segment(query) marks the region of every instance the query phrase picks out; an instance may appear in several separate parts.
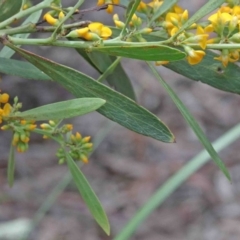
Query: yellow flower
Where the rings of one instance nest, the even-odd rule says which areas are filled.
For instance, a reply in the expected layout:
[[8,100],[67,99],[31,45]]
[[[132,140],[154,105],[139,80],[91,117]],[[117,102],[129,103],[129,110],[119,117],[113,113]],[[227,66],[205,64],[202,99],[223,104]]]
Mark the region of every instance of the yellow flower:
[[148,3],[148,7],[149,5],[153,10],[154,13],[163,3],[163,1],[155,0],[151,1],[153,2]]
[[5,117],[9,115],[11,111],[12,108],[10,104],[9,103],[5,103],[3,108],[0,108],[0,123],[2,123],[3,116],[4,117]]
[[118,14],[114,14],[113,16],[113,20],[115,24],[116,27],[122,29],[125,25],[125,23],[119,20]]
[[204,29],[200,26],[197,27],[196,35],[190,37],[183,41],[183,43],[198,43],[202,49],[205,49],[206,48],[207,40],[209,35],[205,33]]
[[132,17],[132,18],[129,24],[131,26],[140,26],[142,23],[142,21],[140,17],[138,17],[135,13]]
[[110,28],[105,26],[102,23],[96,22],[92,23],[90,23],[88,27],[91,32],[96,34],[100,37],[104,39],[105,39],[109,38],[112,34],[112,32]]
[[237,16],[239,20],[240,16],[240,6],[239,5],[235,5],[232,10],[232,14],[233,16]]
[[148,9],[148,8],[147,4],[142,1],[141,1],[138,6],[137,9],[138,12],[147,13]]
[[51,25],[54,25],[52,26],[57,25],[58,21],[58,19],[54,18],[50,13],[46,13],[43,17],[44,20]]
[[223,13],[223,12],[228,13],[232,14],[230,13],[232,13],[232,8],[228,6],[224,6],[226,5],[222,6],[221,6],[219,10],[219,11]]
[[120,2],[120,0],[98,0],[97,5],[100,6],[104,4],[109,4],[106,10],[108,12],[106,13],[110,13],[110,15],[113,11],[113,5],[111,4],[119,4]]
[[218,12],[210,16],[208,19],[213,25],[218,24],[225,24],[227,22],[231,21],[232,17],[229,13],[223,12],[222,14],[219,10]]
[[220,35],[222,35],[223,31],[224,31],[224,27],[232,21],[233,16],[230,14],[226,12],[221,13],[219,10],[218,12],[210,16],[208,19],[211,23],[211,26],[208,27],[207,25],[206,30],[207,31],[213,30]]
[[230,52],[228,49],[223,49],[221,53],[221,55],[218,55],[220,56],[213,58],[216,60],[221,61],[224,67],[228,67],[227,66],[229,62],[234,62],[238,60],[239,58],[239,53],[235,51]]
[[191,48],[188,46],[184,46],[184,48],[188,55],[187,58],[187,60],[190,65],[194,65],[197,64],[202,61],[203,57],[205,56],[205,52],[201,50],[195,50]]
[[0,103],[7,103],[9,100],[9,95],[6,93],[2,93],[4,94],[0,94]]
[[188,10],[184,10],[184,12],[180,7],[176,6],[175,7],[176,12],[168,12],[166,15],[165,20],[163,23],[163,27],[167,30],[169,35],[172,36],[178,31],[183,24],[187,21],[188,17]]
[[182,14],[184,11],[185,10],[176,4],[173,6],[173,8],[174,12],[180,14]]
[[157,61],[156,60],[155,65],[158,66],[164,65],[169,63],[169,61]]
[[95,41],[100,39],[101,38],[105,39],[109,38],[112,34],[112,33],[111,29],[103,25],[102,23],[98,22],[93,22],[88,25],[88,27],[83,28],[74,30],[69,33],[66,37],[72,37],[74,38],[79,37],[89,41]]

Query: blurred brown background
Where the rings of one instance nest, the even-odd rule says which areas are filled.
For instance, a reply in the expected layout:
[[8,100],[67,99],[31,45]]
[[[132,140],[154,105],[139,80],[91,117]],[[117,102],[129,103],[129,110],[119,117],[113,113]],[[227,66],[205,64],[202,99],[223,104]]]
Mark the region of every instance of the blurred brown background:
[[[96,224],[86,208],[74,184],[70,184],[60,196],[31,234],[29,240],[105,240],[112,239],[160,186],[172,175],[200,151],[202,147],[194,134],[185,122],[170,98],[153,77],[144,63],[127,59],[123,59],[122,63],[133,84],[138,97],[138,101],[165,122],[176,136],[177,144],[166,144],[134,133],[116,124],[112,125],[109,120],[97,113],[92,113],[85,116],[72,119],[75,131],[79,131],[84,135],[91,135],[93,140],[99,132],[112,126],[107,136],[90,158],[90,163],[82,167],[84,172],[103,205],[111,223],[111,236],[107,237]],[[228,167],[233,180],[231,185],[213,163],[209,163],[196,173],[167,199],[165,203],[152,213],[130,239],[137,240],[213,240],[240,240],[240,186],[239,141],[238,141],[222,151],[221,155]],[[1,132],[0,138],[0,233],[10,225],[1,225],[13,220],[31,220],[38,209],[52,190],[61,180],[67,171],[66,166],[57,164],[55,153],[57,145],[50,141],[43,140],[37,135],[32,136],[29,152],[16,155],[16,180],[13,188],[8,188],[6,171],[10,138],[9,133]],[[240,116],[239,110],[240,100],[239,96],[214,89],[206,85],[189,80],[160,66],[159,70],[164,78],[172,87],[197,120],[210,140],[213,141],[239,122]],[[18,95],[25,109],[49,103],[72,98],[62,87],[53,82],[28,81],[15,77],[2,75],[1,90],[9,92],[13,96]],[[26,48],[56,61],[84,72],[96,78],[98,74],[72,49],[24,46]],[[111,16],[102,11],[83,16],[85,20],[99,21],[111,24]],[[188,8],[192,13],[202,5],[204,1],[187,1],[179,1],[180,5]],[[85,1],[83,8],[96,5],[96,1]],[[77,1],[63,1],[65,6],[69,6]],[[11,227],[11,232],[17,231],[18,227]],[[20,235],[17,235],[9,239],[20,239]]]

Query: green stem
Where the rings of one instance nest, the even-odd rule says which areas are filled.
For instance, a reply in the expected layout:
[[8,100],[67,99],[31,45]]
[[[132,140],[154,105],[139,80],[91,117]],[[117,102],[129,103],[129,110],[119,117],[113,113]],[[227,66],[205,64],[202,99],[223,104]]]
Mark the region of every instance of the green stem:
[[[51,42],[51,38],[43,39],[24,39],[13,37],[8,37],[12,44],[17,45],[47,45],[64,47],[77,48],[89,48],[96,47],[97,50],[97,42],[83,41],[66,41],[58,40]],[[163,46],[157,42],[132,42],[118,41],[107,40],[103,41],[103,46],[106,47],[122,46],[129,47],[140,47],[159,46]],[[98,47],[101,48],[101,46]]]
[[58,137],[54,137],[52,134],[47,131],[40,129],[37,128],[32,131],[33,132],[34,132],[41,135],[45,135],[57,142],[61,145],[62,141],[61,140],[60,141]]
[[[52,32],[57,28],[53,26],[36,26],[36,25],[32,23],[29,23],[18,27],[8,29],[0,30],[0,36],[6,35],[21,34],[27,33],[44,32]],[[63,26],[63,29],[68,29],[82,27],[87,25],[91,22],[89,21],[79,21],[81,22],[70,23],[72,24],[67,24]]]
[[0,30],[0,36],[7,35],[20,34],[24,33],[28,33],[35,32],[36,30],[36,25],[32,23],[28,23],[28,24],[20,26],[14,28],[4,29]]
[[121,60],[121,57],[117,57],[115,61],[105,70],[107,71],[103,71],[105,72],[101,75],[100,76],[96,81],[100,82],[104,81],[107,77],[108,76],[112,73],[117,66]]
[[[90,50],[94,47],[97,51],[97,47],[102,48],[99,43],[95,42],[87,41],[69,41],[57,40],[53,41],[52,37],[45,39],[25,39],[14,37],[12,37],[8,36],[8,37],[12,44],[17,45],[47,45],[63,47],[74,48],[89,48]],[[102,47],[113,47],[115,46],[143,48],[146,47],[161,46],[166,45],[162,43],[167,43],[167,41],[161,42],[163,41],[153,42],[130,42],[122,41],[118,39],[113,39],[109,40],[104,40],[102,45],[104,46]],[[216,50],[225,49],[240,49],[240,44],[208,44],[205,49],[212,49]],[[190,47],[198,49],[202,49],[201,48],[198,44],[186,44]],[[43,30],[46,31],[51,31],[54,29],[51,27],[44,27]],[[66,25],[65,28],[70,28],[76,26],[71,24],[72,25]],[[12,29],[8,29],[10,30],[6,30],[6,31],[17,33]],[[33,32],[36,31],[42,31],[38,29],[39,30],[32,30]],[[29,29],[31,29],[31,26],[28,26]],[[83,25],[86,22],[82,22]],[[1,32],[0,30],[0,34],[1,36]]]
[[[226,49],[240,49],[240,44],[234,44],[236,43],[232,44],[232,43],[230,44],[207,44],[206,48],[209,49],[217,50]],[[201,49],[202,48],[198,45],[200,44],[187,44],[188,46],[193,48],[197,48]]]
[[0,29],[4,28],[11,24],[14,21],[22,18],[28,15],[32,14],[32,13],[45,8],[50,7],[52,0],[46,0],[42,2],[25,10],[20,11],[16,14],[11,17],[0,23]]

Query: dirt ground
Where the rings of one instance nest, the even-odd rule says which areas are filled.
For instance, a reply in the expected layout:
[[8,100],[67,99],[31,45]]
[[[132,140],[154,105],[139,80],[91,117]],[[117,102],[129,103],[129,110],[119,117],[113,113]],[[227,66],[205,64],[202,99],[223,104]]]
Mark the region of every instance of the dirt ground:
[[[103,131],[108,133],[90,158],[90,163],[81,168],[88,179],[103,205],[109,218],[111,226],[111,236],[107,237],[96,224],[86,208],[73,182],[71,182],[55,201],[31,233],[28,239],[33,240],[109,240],[114,238],[128,222],[131,218],[161,185],[193,157],[203,149],[201,145],[194,134],[188,126],[170,98],[149,72],[146,65],[139,61],[124,59],[122,63],[133,84],[138,97],[138,102],[155,114],[167,124],[176,137],[177,142],[173,144],[162,143],[150,138],[139,135],[110,122],[98,113],[92,113],[82,117],[75,118],[71,120],[76,131],[80,131],[84,135],[91,135],[93,139],[99,138]],[[137,240],[240,240],[240,186],[239,139],[220,153],[232,176],[232,183],[229,183],[213,162],[207,164],[191,177],[179,188],[158,208],[149,216],[130,239]],[[37,135],[33,135],[28,153],[16,155],[16,179],[13,188],[8,188],[6,171],[10,138],[8,133],[0,132],[0,232],[7,228],[5,224],[20,219],[22,226],[34,217],[41,204],[45,201],[47,197],[67,173],[67,166],[58,164],[55,155],[57,145],[50,141],[43,140]],[[211,141],[215,140],[239,122],[240,116],[240,96],[217,90],[206,85],[189,80],[162,67],[158,67],[162,76],[172,87],[197,120],[207,136]],[[0,88],[4,91],[10,92],[11,96],[18,95],[26,109],[49,103],[72,98],[63,88],[53,82],[28,81],[14,77],[2,76]],[[72,49],[39,47],[37,51],[42,55],[82,71],[94,77],[99,75]],[[192,9],[199,7],[203,1],[199,1]],[[20,235],[15,235],[12,239],[20,240]],[[26,47],[28,49],[36,52],[36,48]],[[12,228],[11,232],[17,231],[17,227]],[[185,6],[187,1],[182,1]]]

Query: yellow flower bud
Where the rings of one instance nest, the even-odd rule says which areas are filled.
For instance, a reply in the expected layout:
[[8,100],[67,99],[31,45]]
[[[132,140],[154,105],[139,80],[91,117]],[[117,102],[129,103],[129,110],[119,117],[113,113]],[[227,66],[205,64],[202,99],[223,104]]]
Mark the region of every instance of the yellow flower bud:
[[89,136],[85,137],[81,140],[82,143],[86,143],[90,141],[91,137]]
[[0,94],[0,103],[7,103],[9,100],[9,95],[6,93],[2,93],[4,94]]
[[73,125],[71,124],[67,124],[65,125],[67,130],[70,131],[73,129]]
[[72,134],[70,137],[71,140],[74,144],[76,141],[76,137]]
[[49,120],[49,125],[53,127],[55,127],[56,126],[56,122],[52,120]]
[[61,11],[60,10],[58,17],[59,20],[63,19],[65,16],[65,14]]
[[52,14],[46,13],[43,17],[44,20],[51,25],[55,26],[56,25],[58,24],[58,20],[51,15]]
[[10,126],[9,125],[5,125],[1,127],[1,130],[6,130],[10,129]]
[[89,162],[87,157],[85,156],[87,155],[81,154],[80,155],[80,160],[81,160],[85,163],[87,164]]
[[40,123],[40,127],[45,130],[48,130],[52,129],[50,125],[46,123],[42,123],[41,125]]
[[78,132],[76,132],[76,140],[79,141],[83,138],[82,137],[80,133]]
[[87,149],[91,149],[93,147],[93,143],[86,143],[82,145],[82,148]]

